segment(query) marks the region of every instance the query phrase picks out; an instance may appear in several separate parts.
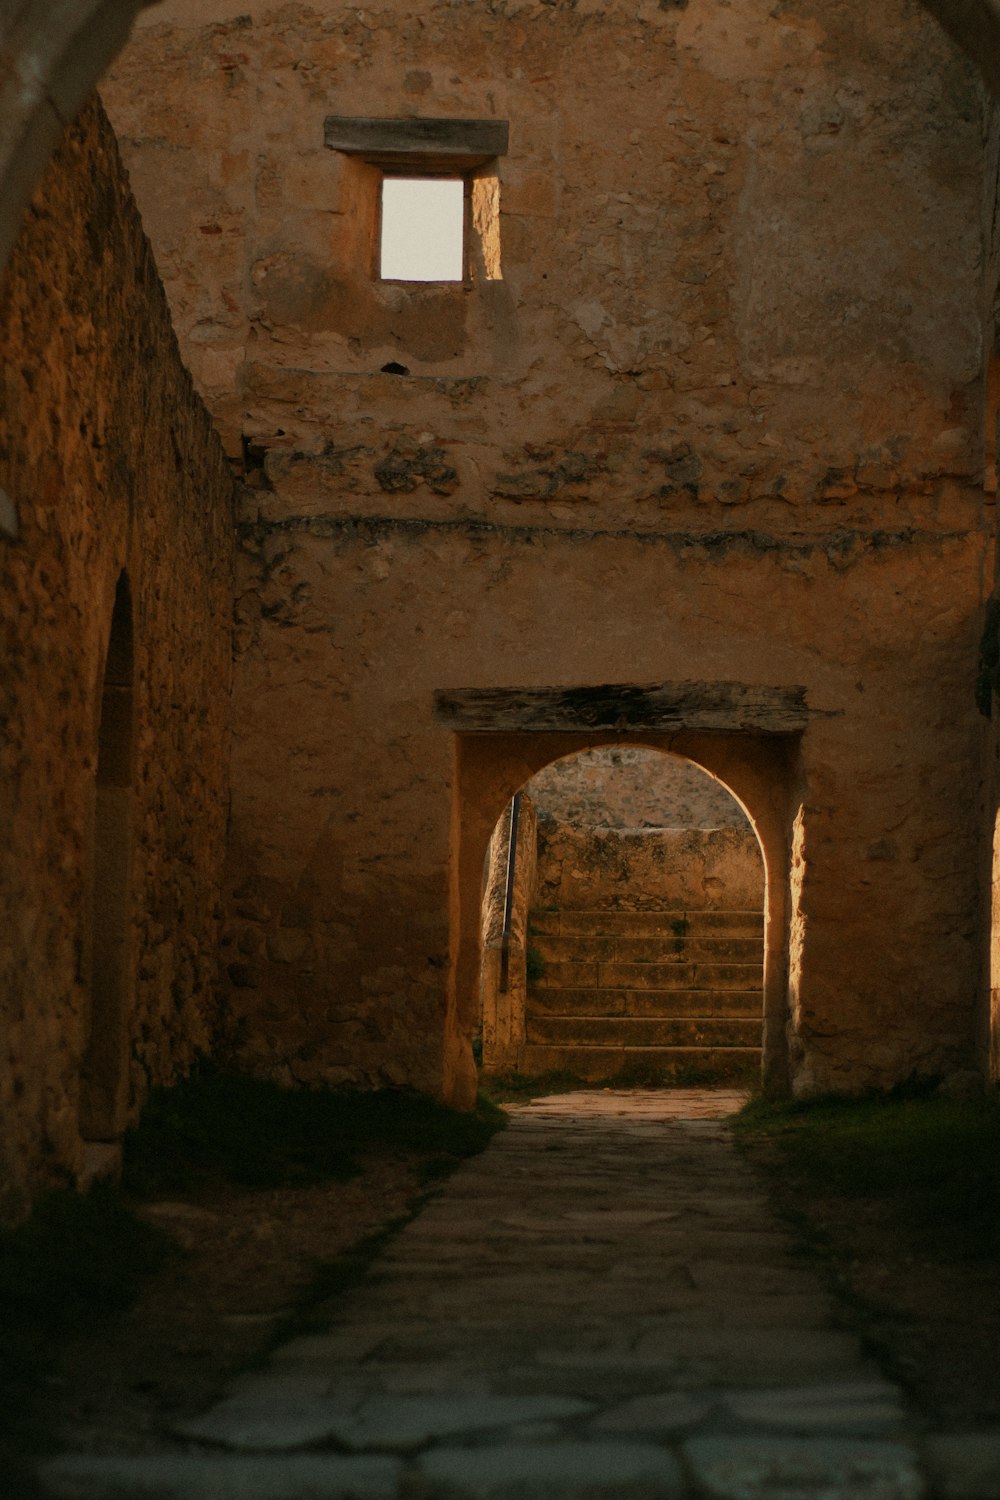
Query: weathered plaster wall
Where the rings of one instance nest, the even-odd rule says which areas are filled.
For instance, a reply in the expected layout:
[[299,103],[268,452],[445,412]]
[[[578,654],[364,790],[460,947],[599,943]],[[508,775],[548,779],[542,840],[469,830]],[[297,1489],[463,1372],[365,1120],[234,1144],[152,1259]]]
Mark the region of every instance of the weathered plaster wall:
[[[212,4],[169,3],[151,10],[105,88],[193,371],[234,448],[254,438],[278,493],[254,497],[264,516],[384,511],[588,524],[606,508],[621,526],[669,525],[678,514],[706,525],[802,527],[967,522],[960,480],[975,475],[979,327],[974,285],[979,257],[979,91],[935,25],[905,0],[874,10],[856,0],[801,0],[772,14],[751,0],[723,7],[700,0],[681,6],[538,7],[511,0],[490,10],[393,0],[361,14],[326,5]],[[323,119],[331,114],[498,116],[511,120],[511,151],[500,163],[504,279],[463,286],[404,287],[371,279],[379,172],[323,147]],[[386,362],[405,364],[410,377],[379,373]]]
[[540,815],[568,823],[596,827],[633,828],[713,828],[731,826],[748,828],[745,814],[730,792],[700,769],[687,762],[650,751],[625,746],[585,752],[552,764],[531,780],[531,795]]
[[[788,1028],[795,1087],[858,1086],[953,1067],[969,1055],[977,987],[977,722],[970,686],[993,524],[982,489],[982,112],[978,84],[922,10],[907,0],[675,5],[381,4],[374,10],[216,3],[171,0],[148,19],[107,86],[184,348],[232,452],[247,451],[238,605],[230,975],[245,1059],[282,1077],[440,1082],[449,968],[454,742],[433,720],[433,691],[446,687],[712,680],[803,685],[817,717],[802,737],[799,800],[787,819],[793,866],[775,871],[792,909]],[[503,280],[408,288],[372,280],[378,172],[323,148],[323,118],[329,114],[486,116],[511,120],[510,152],[499,164]]]
[[[276,534],[271,528],[246,533],[244,546],[277,564],[286,592],[279,626],[259,611],[240,670],[235,771],[241,816],[234,830],[236,1004],[247,1017],[248,1054],[259,1067],[277,1060],[308,1080],[339,1069],[434,1082],[448,957],[449,792],[452,774],[451,736],[431,720],[436,688],[496,680],[497,660],[516,660],[524,682],[683,678],[700,652],[723,663],[725,677],[806,683],[811,704],[833,716],[813,722],[802,740],[802,803],[808,861],[798,894],[800,927],[807,936],[796,997],[798,1026],[814,1051],[818,1079],[832,1085],[942,1066],[967,1046],[976,980],[976,719],[968,669],[975,650],[982,549],[976,539],[866,542],[850,564],[824,547],[700,547],[667,539],[595,538],[581,567],[579,537],[553,538],[544,549],[530,533],[317,523]],[[598,647],[565,614],[550,579],[572,565],[575,589],[598,602],[618,583],[634,602]],[[672,622],[670,648],[648,626],[661,591],[686,602]],[[470,623],[454,637],[437,614],[443,579]],[[821,621],[824,649],[783,639],[787,620]],[[511,598],[534,601],[530,634],[508,613]],[[873,610],[873,591],[890,606]]]
[[182,366],[155,265],[123,176],[113,135],[95,105],[70,129],[44,177],[0,287],[0,486],[6,498],[0,541],[0,655],[0,900],[4,937],[0,950],[3,1057],[0,1071],[1,1206],[13,1208],[23,1192],[80,1170],[83,1157],[78,1125],[80,1071],[91,1009],[84,976],[90,939],[87,888],[102,681],[117,580],[126,568],[132,592],[135,646],[135,738],[131,936],[135,986],[127,1038],[132,1116],[149,1085],[173,1078],[208,1041],[214,1019],[220,876],[225,828],[232,538],[231,480],[218,440]]

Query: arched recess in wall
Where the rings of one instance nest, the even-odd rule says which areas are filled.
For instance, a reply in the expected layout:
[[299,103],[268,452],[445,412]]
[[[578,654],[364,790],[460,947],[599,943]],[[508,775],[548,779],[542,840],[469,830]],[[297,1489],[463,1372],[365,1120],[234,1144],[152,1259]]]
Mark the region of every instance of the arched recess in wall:
[[984,383],[983,422],[984,490],[988,498],[995,502],[998,489],[998,429],[1000,425],[1000,355],[997,351],[1000,343],[1000,328],[995,315],[993,343],[988,353]]
[[779,1095],[788,1090],[790,997],[793,989],[789,968],[792,891],[792,845],[795,811],[799,803],[799,735],[794,733],[712,732],[688,730],[669,733],[509,732],[456,734],[456,773],[453,792],[451,888],[452,961],[444,1042],[442,1088],[445,1099],[466,1108],[475,1097],[477,1080],[471,1041],[479,1023],[483,872],[493,831],[515,793],[540,769],[563,757],[585,749],[618,744],[637,745],[683,756],[719,780],[748,816],[764,858],[765,884],[762,1074],[767,1091]]
[[134,727],[134,659],[132,601],[127,575],[123,571],[117,585],[103,679],[94,791],[91,856],[88,862],[88,889],[84,915],[88,961],[85,981],[89,999],[89,1013],[81,1071],[80,1096],[80,1134],[85,1141],[114,1141],[124,1132],[128,1083],[127,1054],[129,1003],[132,990],[131,881],[133,827]]
[[6,261],[20,228],[22,216],[66,125],[72,121],[112,60],[124,46],[137,12],[156,0],[49,0],[45,5],[14,5],[0,20],[0,270]]
[[612,745],[578,752],[548,764],[525,784],[498,823],[490,843],[483,904],[481,1065],[488,1075],[564,1073],[592,1081],[613,1080],[667,1083],[692,1075],[721,1082],[750,1082],[760,1070],[763,991],[764,862],[760,841],[741,804],[718,779],[676,753],[634,745]]

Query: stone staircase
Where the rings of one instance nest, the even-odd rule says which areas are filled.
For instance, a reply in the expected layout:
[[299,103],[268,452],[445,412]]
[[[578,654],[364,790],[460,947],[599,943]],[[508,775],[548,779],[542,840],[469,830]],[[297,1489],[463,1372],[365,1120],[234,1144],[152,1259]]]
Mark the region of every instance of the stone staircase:
[[532,959],[525,1012],[525,1042],[520,1051],[519,1072],[530,1074],[564,1070],[589,1081],[625,1074],[669,1077],[688,1069],[718,1079],[751,1076],[760,1061],[762,1018],[763,919],[761,910],[626,911],[561,910],[531,913],[529,947]]

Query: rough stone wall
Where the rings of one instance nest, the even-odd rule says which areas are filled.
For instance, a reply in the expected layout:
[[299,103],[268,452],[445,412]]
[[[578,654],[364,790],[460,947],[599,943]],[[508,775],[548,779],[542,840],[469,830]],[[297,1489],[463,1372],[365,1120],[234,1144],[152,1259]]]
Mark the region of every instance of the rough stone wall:
[[554,821],[539,821],[537,888],[533,906],[543,909],[664,911],[764,909],[764,874],[759,845],[751,830],[726,827],[711,830],[580,828]]
[[747,827],[746,815],[730,792],[702,770],[681,759],[638,748],[619,747],[612,749],[594,749],[552,764],[532,779],[531,793],[540,816],[578,825],[621,828],[690,828]]
[[135,738],[131,934],[136,979],[128,1031],[131,1116],[150,1085],[174,1078],[209,1041],[214,1022],[220,877],[226,814],[233,486],[221,447],[180,359],[160,281],[105,118],[95,104],[68,130],[35,198],[0,287],[0,484],[4,497],[0,528],[0,656],[0,919],[0,999],[4,1045],[0,1076],[1,1199],[9,1212],[33,1189],[79,1172],[83,1160],[79,1128],[80,1073],[90,1006],[82,976],[88,942],[87,883],[102,677],[118,577],[127,568],[134,611]]
[[[281,1077],[438,1082],[447,988],[454,744],[432,715],[437,688],[715,680],[805,687],[814,717],[801,742],[799,799],[788,814],[789,862],[768,877],[788,883],[792,917],[788,1033],[796,1089],[860,1086],[949,1069],[968,1057],[978,981],[977,720],[970,687],[993,529],[982,485],[982,126],[979,87],[934,25],[911,0],[626,4],[378,4],[375,9],[170,0],[150,12],[106,90],[162,266],[183,348],[232,451],[248,456],[238,583],[230,975],[245,1059]],[[502,279],[423,287],[380,283],[371,274],[379,172],[322,146],[325,115],[509,118],[511,150],[498,164]]]
[[482,1053],[485,1064],[498,1071],[515,1064],[518,1050],[524,1039],[529,911],[537,880],[538,834],[536,812],[532,797],[524,791],[520,798],[513,878],[506,983],[502,984],[502,952],[507,889],[511,813],[509,807],[498,823],[489,844],[482,905],[482,952],[479,1001],[482,1024]]
[[[987,608],[980,648],[978,694],[980,710],[989,722],[984,741],[981,798],[981,883],[983,892],[981,946],[984,1000],[977,1019],[977,1051],[981,1067],[994,1082],[1000,1079],[1000,590],[995,583]],[[987,489],[995,500],[1000,441],[1000,112],[994,102],[988,121],[984,208],[986,262],[983,287],[984,373],[983,417]]]
[[[690,524],[811,530],[968,521],[961,481],[978,474],[978,316],[980,97],[966,66],[910,0],[874,9],[855,0],[801,0],[772,14],[754,1],[541,6],[516,0],[481,8],[385,0],[374,9],[168,0],[150,13],[105,88],[193,371],[234,449],[252,440],[274,490],[253,497],[263,518],[384,512],[585,525],[611,514],[620,528]],[[379,172],[323,146],[323,120],[330,114],[497,116],[511,120],[511,150],[500,162],[503,278],[468,286],[380,284],[371,274]],[[411,375],[381,374],[390,361]]]

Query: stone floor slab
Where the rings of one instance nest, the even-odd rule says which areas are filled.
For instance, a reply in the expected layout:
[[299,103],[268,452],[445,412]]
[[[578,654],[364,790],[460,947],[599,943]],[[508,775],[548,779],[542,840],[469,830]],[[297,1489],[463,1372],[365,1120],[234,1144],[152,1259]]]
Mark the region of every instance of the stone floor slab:
[[593,1405],[575,1397],[556,1395],[467,1395],[452,1391],[442,1395],[372,1397],[362,1402],[351,1418],[338,1423],[334,1435],[337,1441],[354,1450],[378,1449],[393,1450],[417,1449],[434,1440],[492,1431],[524,1423],[551,1422],[588,1415]]
[[715,1405],[714,1399],[707,1395],[683,1392],[668,1392],[639,1396],[613,1406],[598,1417],[592,1425],[595,1430],[602,1432],[637,1433],[671,1435],[694,1428],[710,1416]]
[[[725,1107],[707,1091],[633,1094],[594,1091],[513,1110],[509,1128],[451,1177],[417,1220],[394,1238],[363,1282],[325,1308],[329,1324],[278,1349],[265,1369],[242,1376],[212,1411],[176,1427],[173,1450],[149,1458],[67,1459],[45,1468],[47,1492],[58,1500],[292,1500],[368,1500],[675,1500],[891,1500],[921,1500],[925,1486],[914,1452],[898,1439],[907,1417],[896,1387],[880,1379],[854,1339],[836,1326],[830,1301],[769,1212],[763,1190],[718,1121]],[[986,1440],[963,1468],[942,1439],[926,1449],[946,1500],[1000,1500],[1000,1461]]]
[[695,1437],[684,1444],[684,1453],[705,1496],[713,1500],[924,1500],[927,1490],[914,1451],[903,1444],[847,1439],[770,1438]]
[[943,1500],[997,1500],[1000,1495],[1000,1432],[992,1431],[933,1436],[925,1441],[925,1447],[936,1493]]
[[890,1383],[876,1380],[835,1382],[803,1387],[785,1387],[775,1390],[727,1392],[725,1399],[726,1408],[742,1423],[790,1432],[834,1435],[839,1433],[861,1435],[893,1431],[906,1424],[907,1418],[901,1391]]
[[495,1448],[442,1448],[420,1459],[415,1493],[446,1500],[679,1500],[688,1493],[679,1466],[671,1454],[650,1443],[585,1442],[568,1444],[512,1444]]
[[176,1425],[177,1436],[239,1450],[288,1451],[327,1442],[352,1451],[404,1452],[417,1449],[435,1440],[503,1429],[525,1422],[551,1421],[585,1416],[593,1406],[579,1398],[544,1393],[520,1395],[474,1394],[452,1391],[440,1394],[402,1395],[370,1395],[351,1401],[285,1395],[265,1377],[258,1388],[250,1387],[216,1405],[202,1417]]
[[337,1423],[353,1414],[340,1404],[325,1398],[281,1394],[269,1389],[258,1394],[251,1388],[220,1402],[202,1416],[176,1424],[172,1430],[177,1437],[231,1449],[258,1452],[287,1452],[325,1442],[332,1437]]
[[45,1463],[38,1474],[44,1493],[54,1500],[394,1500],[403,1470],[401,1464],[389,1458],[346,1458],[322,1455],[304,1455],[279,1458],[158,1454],[150,1456],[65,1456]]

